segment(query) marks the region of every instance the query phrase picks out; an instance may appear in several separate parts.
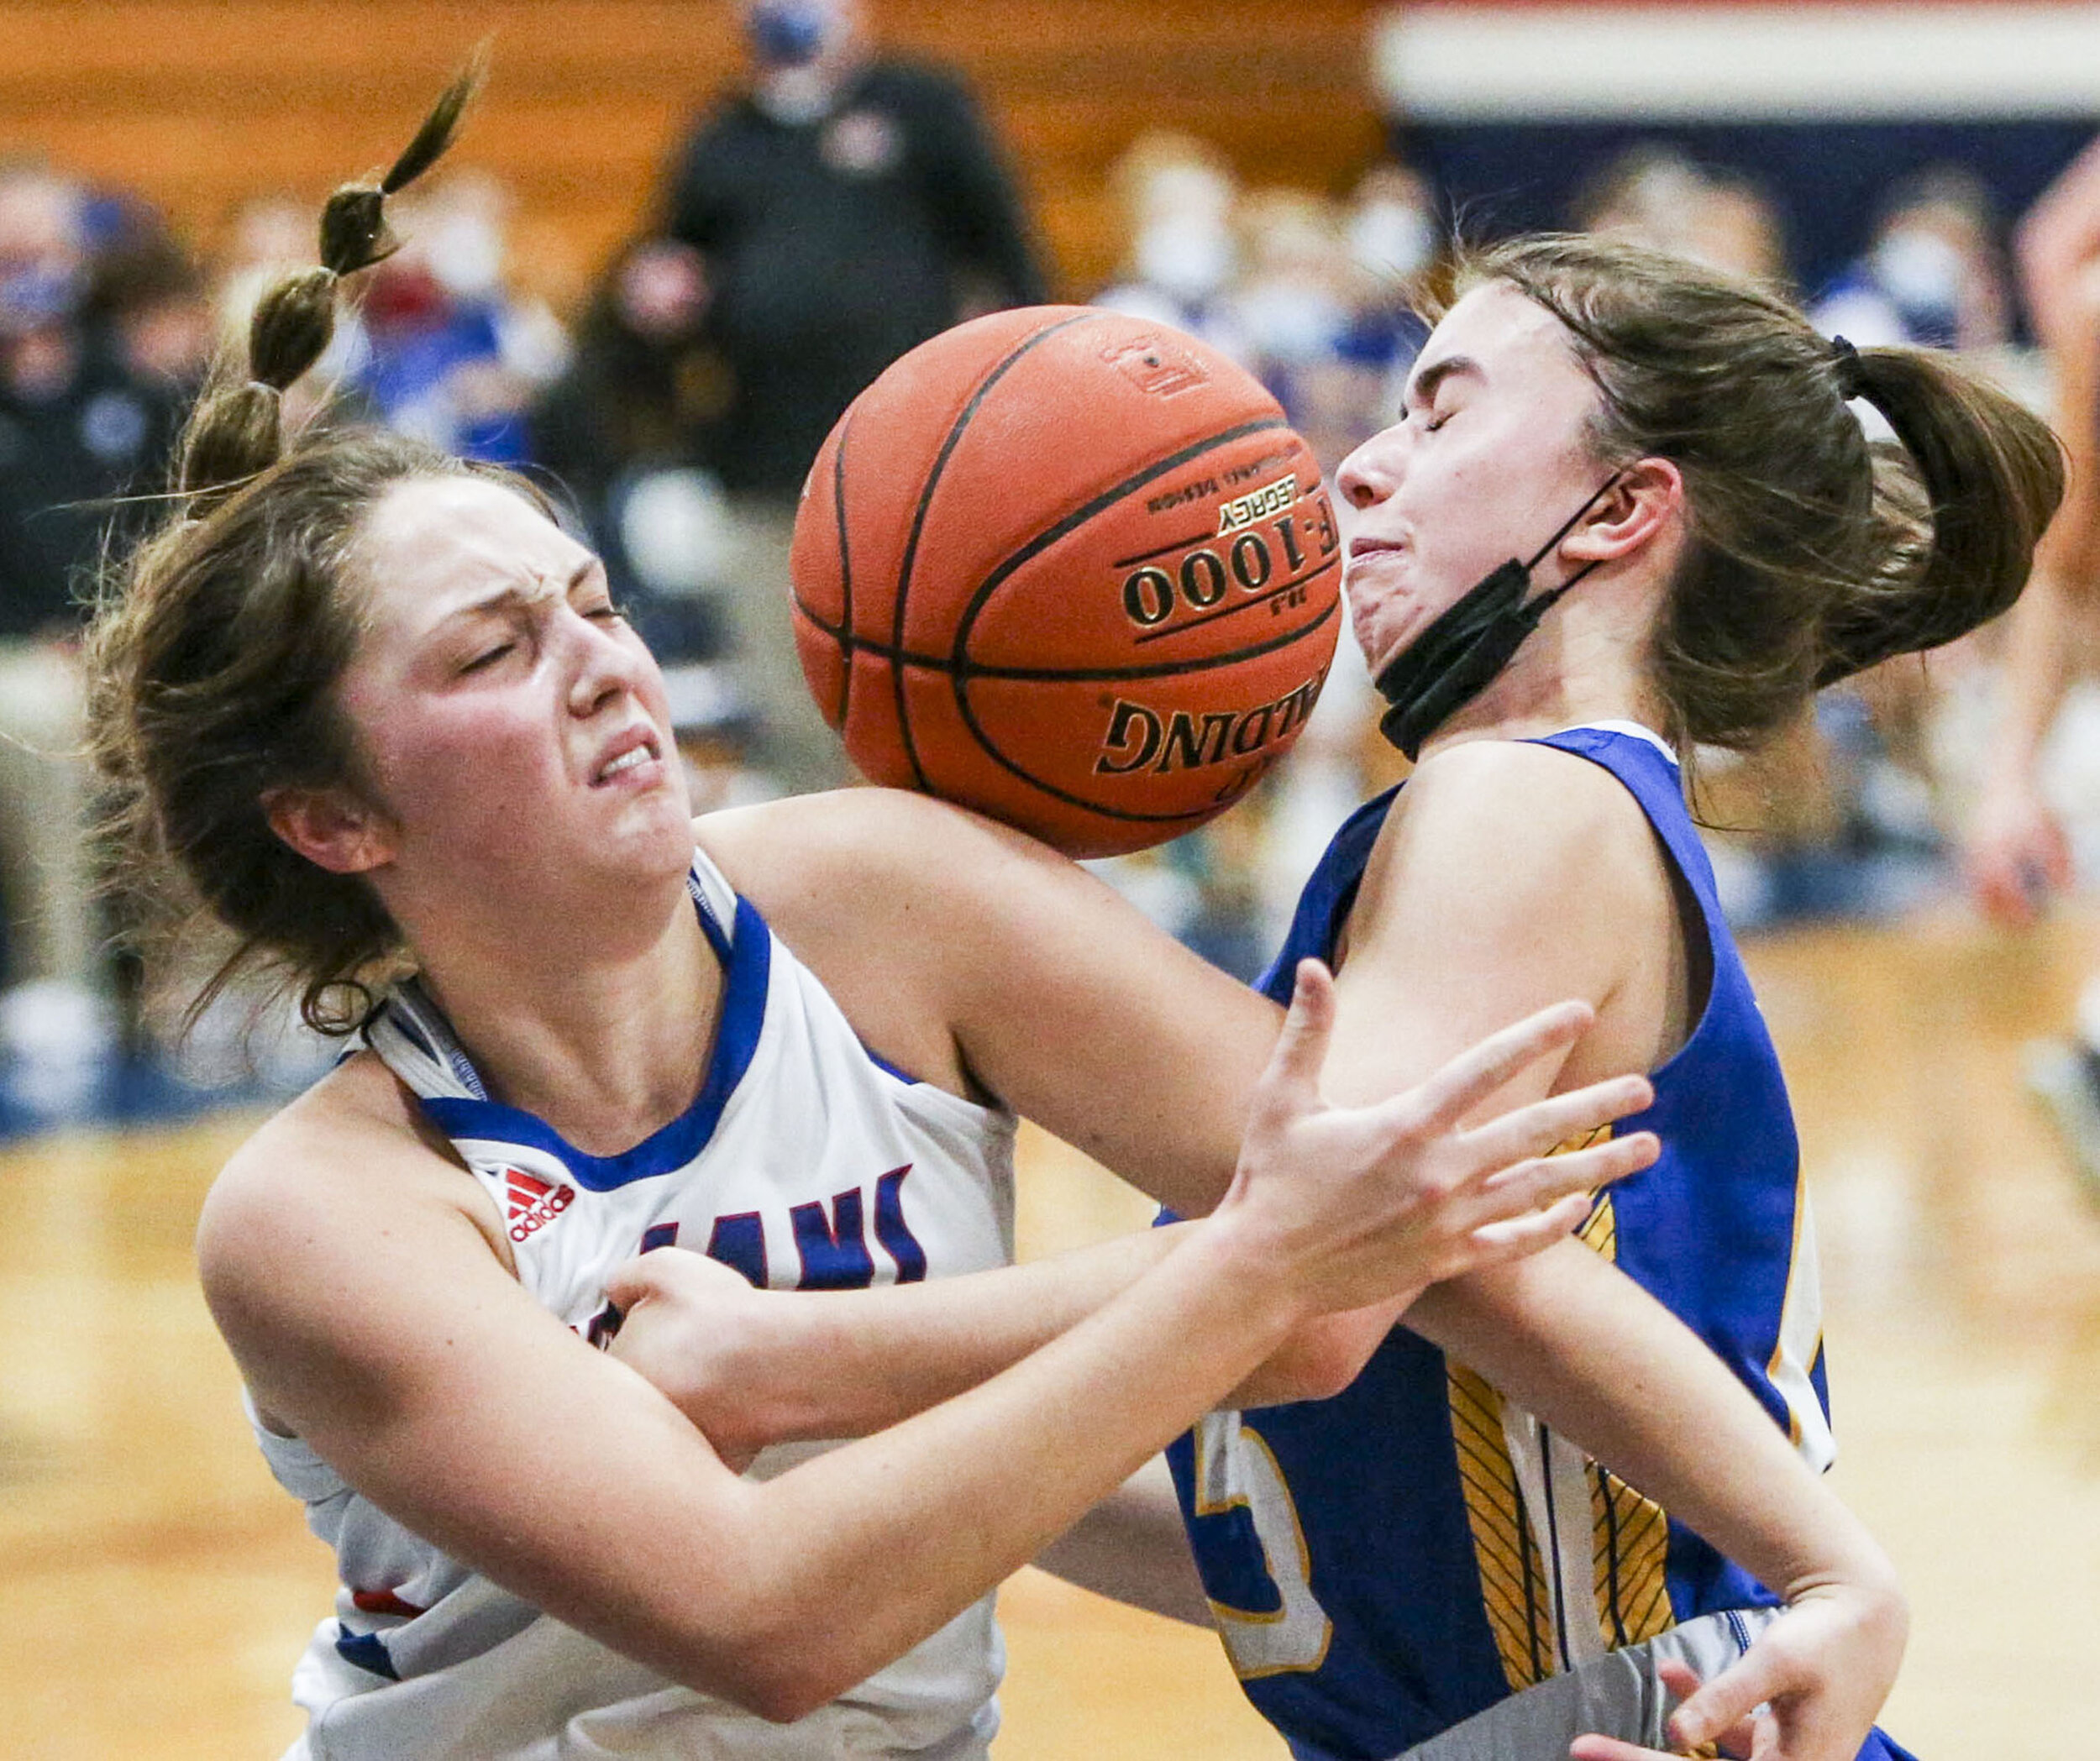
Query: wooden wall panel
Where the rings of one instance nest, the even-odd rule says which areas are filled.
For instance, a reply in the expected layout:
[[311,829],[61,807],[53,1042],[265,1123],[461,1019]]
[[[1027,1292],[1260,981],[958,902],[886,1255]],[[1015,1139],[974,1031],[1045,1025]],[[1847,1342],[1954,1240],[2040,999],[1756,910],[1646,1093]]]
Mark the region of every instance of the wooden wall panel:
[[[496,77],[459,156],[512,180],[538,264],[556,286],[571,286],[648,212],[661,165],[690,118],[738,67],[730,7],[718,0],[0,0],[0,155],[41,152],[108,184],[143,191],[207,240],[242,198],[282,191],[311,200],[396,147],[447,72],[481,35],[496,37]],[[1370,7],[1312,0],[1284,12],[1236,0],[871,0],[889,43],[944,58],[968,70],[1012,152],[1068,293],[1084,294],[1114,270],[1117,224],[1102,178],[1117,155],[1146,128],[1180,128],[1214,140],[1252,182],[1339,185],[1377,146],[1364,66]]]

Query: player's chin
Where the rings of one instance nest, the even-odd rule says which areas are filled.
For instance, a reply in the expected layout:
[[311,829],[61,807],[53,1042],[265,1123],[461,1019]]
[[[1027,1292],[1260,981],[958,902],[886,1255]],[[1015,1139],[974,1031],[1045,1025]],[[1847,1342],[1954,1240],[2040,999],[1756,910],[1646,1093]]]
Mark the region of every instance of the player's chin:
[[1394,604],[1390,600],[1377,600],[1352,601],[1352,632],[1373,678],[1404,651],[1415,632],[1413,621],[1407,616],[1404,606]]
[[591,823],[577,828],[577,841],[591,865],[630,870],[675,868],[681,872],[690,862],[693,849],[692,810],[684,789],[667,786],[622,796],[601,805],[611,810],[588,816]]

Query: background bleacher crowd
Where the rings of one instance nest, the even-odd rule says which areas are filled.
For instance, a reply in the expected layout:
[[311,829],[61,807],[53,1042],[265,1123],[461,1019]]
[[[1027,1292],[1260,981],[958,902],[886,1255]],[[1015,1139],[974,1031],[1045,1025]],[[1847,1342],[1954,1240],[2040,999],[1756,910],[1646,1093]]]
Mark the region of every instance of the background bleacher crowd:
[[[934,263],[941,322],[1016,300],[1094,300],[1193,330],[1260,374],[1328,467],[1391,417],[1424,326],[1412,301],[1447,270],[1452,238],[1543,223],[1639,238],[1782,288],[1860,346],[1904,340],[1961,349],[2045,407],[2052,365],[2035,345],[2011,245],[2024,209],[2067,164],[2100,114],[1770,119],[1719,124],[1667,113],[1583,118],[1436,107],[1398,16],[1319,0],[1293,8],[869,3],[862,52],[827,90],[778,79],[807,61],[790,35],[806,8],[610,0],[469,8],[154,0],[86,8],[0,4],[0,630],[1,1132],[75,1116],[183,1108],[212,1081],[297,1081],[318,1054],[293,1035],[234,1055],[245,1021],[210,1023],[183,1065],[154,1042],[132,963],[108,948],[123,912],[92,894],[92,788],[76,760],[83,603],[113,544],[153,518],[181,411],[274,272],[312,261],[312,219],[330,181],[383,153],[449,67],[493,24],[494,81],[453,168],[399,206],[403,249],[373,275],[327,364],[333,419],[375,419],[465,453],[543,474],[571,501],[669,673],[703,800],[741,799],[827,780],[780,724],[792,713],[748,652],[753,619],[780,621],[779,510],[836,410],[880,360],[770,381],[753,364],[751,280],[717,195],[723,118],[811,134],[810,178],[879,180],[923,122],[950,167],[930,233],[846,286],[802,286],[843,328],[851,300]],[[1895,914],[1960,889],[1960,842],[1992,736],[1998,636],[1988,630],[1957,651],[1861,680],[1755,762],[1713,766],[1714,843],[1732,910],[1746,930],[1819,914]],[[1257,970],[1318,849],[1349,807],[1403,772],[1377,738],[1369,685],[1346,641],[1319,713],[1294,758],[1257,799],[1205,833],[1105,869],[1160,920],[1231,969]],[[2100,710],[2073,696],[2049,769],[2079,848],[2100,861]],[[861,206],[827,249],[840,261],[896,218]],[[1533,13],[1493,6],[1406,8],[1430,15]],[[895,93],[858,86],[871,66],[896,76]]]

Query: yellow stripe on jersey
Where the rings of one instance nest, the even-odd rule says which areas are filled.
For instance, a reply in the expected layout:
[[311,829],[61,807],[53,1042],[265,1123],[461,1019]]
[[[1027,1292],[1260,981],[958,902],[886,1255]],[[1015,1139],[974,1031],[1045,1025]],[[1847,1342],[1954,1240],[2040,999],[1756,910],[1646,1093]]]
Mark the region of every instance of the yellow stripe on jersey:
[[1669,1629],[1675,1623],[1667,1583],[1667,1520],[1662,1507],[1593,1462],[1589,1468],[1592,1490],[1593,1558],[1598,1617],[1606,1643],[1614,1648],[1644,1642]]
[[[1565,1668],[1555,1627],[1553,1590],[1506,1439],[1503,1397],[1476,1373],[1455,1361],[1447,1361],[1447,1384],[1458,1468],[1480,1577],[1483,1604],[1509,1686],[1515,1692],[1534,1685]],[[1594,1463],[1587,1464],[1593,1526],[1592,1564],[1596,1615],[1604,1644],[1614,1648],[1655,1638],[1675,1623],[1667,1585],[1667,1519],[1662,1508]],[[1584,1244],[1609,1260],[1616,1260],[1616,1219],[1611,1195],[1601,1194],[1579,1234]],[[1562,1154],[1609,1140],[1609,1126],[1557,1146]]]
[[1504,1433],[1502,1396],[1476,1373],[1456,1360],[1447,1360],[1447,1381],[1459,1476],[1475,1550],[1485,1612],[1494,1637],[1506,1681],[1513,1692],[1535,1685],[1558,1671],[1558,1654],[1545,1565],[1527,1512]]
[[[1662,1507],[1592,1462],[1593,1546],[1598,1617],[1606,1643],[1614,1648],[1652,1638],[1675,1624],[1667,1586],[1668,1523]],[[1579,1238],[1608,1260],[1615,1261],[1617,1235],[1613,1195],[1602,1193]]]

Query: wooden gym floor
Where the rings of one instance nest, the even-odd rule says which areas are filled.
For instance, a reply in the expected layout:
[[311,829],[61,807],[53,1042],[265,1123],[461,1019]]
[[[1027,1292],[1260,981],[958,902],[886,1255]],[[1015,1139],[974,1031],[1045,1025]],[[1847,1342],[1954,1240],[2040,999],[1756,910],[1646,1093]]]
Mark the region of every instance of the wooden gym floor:
[[[1923,1757],[2045,1761],[2095,1753],[2100,1682],[2085,1653],[2100,1623],[2100,1197],[2083,1197],[2019,1088],[2022,1044],[2064,1019],[2100,925],[2072,919],[2014,941],[1950,917],[1891,929],[1814,929],[1760,941],[1752,969],[1792,1077],[1822,1233],[1842,1491],[1879,1530],[1908,1577],[1916,1614],[1910,1657],[1886,1722]],[[331,1594],[328,1557],[268,1478],[244,1430],[233,1377],[193,1286],[188,1236],[209,1174],[244,1129],[238,1120],[179,1132],[66,1137],[0,1154],[0,1752],[42,1761],[215,1761],[277,1755],[298,1727],[286,1692],[291,1664]],[[1012,1659],[1000,1761],[1281,1758],[1284,1748],[1243,1706],[1214,1642],[1024,1573],[1003,1598]],[[1146,1207],[1057,1145],[1035,1140],[1024,1161],[1023,1251],[1040,1253],[1143,1222]]]

